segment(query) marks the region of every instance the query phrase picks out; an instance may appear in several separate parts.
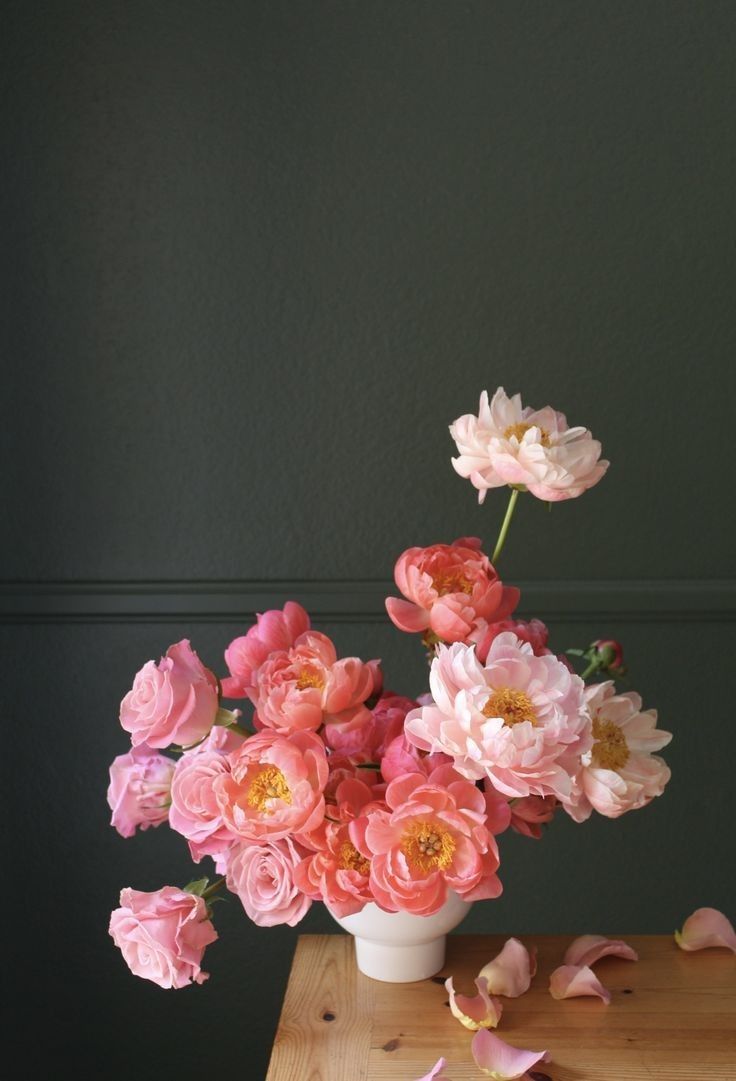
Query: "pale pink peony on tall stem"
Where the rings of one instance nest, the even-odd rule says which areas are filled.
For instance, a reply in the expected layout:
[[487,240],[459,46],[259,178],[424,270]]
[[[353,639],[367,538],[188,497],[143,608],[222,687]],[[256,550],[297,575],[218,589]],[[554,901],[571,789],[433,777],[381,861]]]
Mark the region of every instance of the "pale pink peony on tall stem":
[[138,827],[143,830],[168,821],[171,783],[175,765],[173,760],[154,751],[145,745],[140,745],[127,753],[116,757],[110,765],[110,782],[107,793],[108,803],[112,811],[111,824],[124,838],[132,837]]
[[451,461],[459,475],[470,480],[479,493],[479,502],[483,502],[488,489],[509,485],[526,489],[536,497],[549,502],[577,497],[598,482],[610,464],[600,458],[601,446],[584,427],[569,427],[564,415],[549,407],[538,410],[522,406],[520,394],[509,398],[503,388],[498,388],[489,404],[487,390],[481,393],[478,415],[468,414],[459,417],[449,428],[460,455]]
[[200,970],[205,948],[219,937],[209,918],[206,903],[202,897],[174,887],[167,886],[150,893],[124,888],[120,895],[120,907],[111,913],[109,932],[133,974],[151,981],[164,988],[181,988],[193,982],[202,984],[210,975]]

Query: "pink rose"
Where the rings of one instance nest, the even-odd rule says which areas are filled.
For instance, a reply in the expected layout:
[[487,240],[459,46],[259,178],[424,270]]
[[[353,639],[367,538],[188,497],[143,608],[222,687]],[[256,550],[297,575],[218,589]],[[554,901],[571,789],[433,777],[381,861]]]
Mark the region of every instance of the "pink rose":
[[230,772],[230,763],[226,754],[218,750],[202,751],[198,749],[182,756],[175,769],[171,791],[171,806],[169,817],[170,827],[188,839],[192,859],[198,864],[203,856],[218,857],[235,839],[224,823],[214,790],[215,778]]
[[295,886],[294,873],[303,857],[303,852],[289,837],[260,844],[240,844],[234,847],[227,856],[227,887],[239,897],[247,915],[257,926],[274,926],[280,924],[296,925],[305,915],[313,902]]
[[271,652],[290,650],[298,637],[310,628],[310,620],[308,614],[297,602],[286,602],[283,610],[270,610],[257,616],[257,622],[246,634],[233,640],[224,654],[231,677],[222,680],[223,694],[226,698],[251,697],[255,692],[255,673]]
[[436,544],[427,548],[411,547],[399,557],[395,567],[395,583],[405,599],[387,597],[386,606],[391,621],[400,629],[407,632],[432,632],[436,640],[451,642],[466,640],[481,619],[488,623],[504,619],[513,611],[519,601],[519,589],[503,586],[487,556],[480,551],[480,541],[476,538],[461,538],[450,545]]
[[108,803],[112,811],[111,825],[125,838],[132,836],[137,828],[144,830],[167,821],[169,810],[171,781],[175,766],[174,761],[153,751],[144,744],[114,759],[110,767],[110,782],[107,794]]
[[213,785],[223,822],[232,833],[247,840],[264,842],[315,829],[323,819],[325,811],[324,789],[328,778],[328,766],[323,742],[312,732],[296,731],[286,737],[272,731],[262,731],[246,739],[238,750],[228,756],[230,771],[219,774],[214,780]]
[[208,916],[206,904],[201,897],[167,885],[149,894],[126,887],[120,894],[120,907],[111,913],[109,932],[133,974],[149,980],[164,988],[181,988],[193,982],[201,984],[210,976],[200,969],[205,947],[217,939],[217,934]]
[[133,747],[145,743],[151,747],[163,748],[175,743],[184,746],[197,742],[207,734],[214,723],[218,707],[217,680],[213,673],[204,666],[186,639],[170,647],[158,665],[149,660],[137,674],[133,686],[121,702],[120,719],[122,727],[130,733]]

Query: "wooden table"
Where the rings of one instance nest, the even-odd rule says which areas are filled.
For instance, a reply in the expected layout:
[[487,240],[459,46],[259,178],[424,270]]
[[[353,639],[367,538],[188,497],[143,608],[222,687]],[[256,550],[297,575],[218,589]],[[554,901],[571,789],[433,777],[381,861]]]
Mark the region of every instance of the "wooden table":
[[[528,993],[516,1000],[506,1000],[498,1034],[509,1043],[529,1049],[551,1051],[552,1062],[539,1065],[537,1077],[547,1076],[552,1081],[736,1081],[736,956],[723,949],[685,954],[669,936],[624,936],[641,956],[637,963],[606,957],[594,969],[613,997],[609,1007],[593,997],[554,1001],[548,993],[548,975],[560,962],[572,936],[524,936],[525,945],[537,945],[539,968]],[[470,1053],[471,1034],[452,1017],[440,978],[403,985],[377,983],[357,972],[351,936],[300,936],[266,1081],[413,1081],[425,1074],[442,1054],[449,1061],[445,1073],[453,1081],[483,1081]],[[448,955],[442,977],[453,974],[456,989],[472,994],[476,972],[502,948],[504,937],[458,935],[448,938]]]

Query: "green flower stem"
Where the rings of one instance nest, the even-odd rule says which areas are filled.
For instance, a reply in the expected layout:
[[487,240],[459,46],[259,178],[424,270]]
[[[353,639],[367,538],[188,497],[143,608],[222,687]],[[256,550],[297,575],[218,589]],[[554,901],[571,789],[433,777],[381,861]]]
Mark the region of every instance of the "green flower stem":
[[215,881],[202,892],[201,896],[205,901],[219,891],[226,883],[226,878],[223,876]]
[[519,489],[512,488],[510,497],[506,512],[491,560],[492,564],[495,566],[504,546],[519,494]]
[[593,659],[586,668],[581,675],[581,679],[585,680],[596,671],[599,667],[599,663],[597,659]]

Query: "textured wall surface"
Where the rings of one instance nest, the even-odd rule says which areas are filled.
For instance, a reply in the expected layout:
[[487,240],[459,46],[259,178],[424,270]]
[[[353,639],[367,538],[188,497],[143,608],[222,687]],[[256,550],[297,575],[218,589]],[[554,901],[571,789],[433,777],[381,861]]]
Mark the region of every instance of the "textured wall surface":
[[[257,610],[299,595],[344,653],[384,657],[389,686],[408,693],[424,690],[427,675],[419,646],[379,617],[395,557],[404,547],[476,533],[492,544],[505,503],[501,496],[478,507],[473,490],[452,472],[447,424],[499,383],[537,406],[549,401],[595,432],[613,466],[586,498],[552,508],[523,500],[501,566],[506,579],[526,583],[522,608],[548,620],[559,648],[609,633],[624,640],[635,686],[676,736],[667,754],[674,778],[663,800],[618,822],[554,823],[542,843],[502,838],[504,898],[473,910],[467,930],[668,932],[696,905],[733,905],[730,778],[736,749],[727,675],[736,648],[732,442],[735,350],[736,10],[732,3],[330,2],[132,2],[5,3],[0,46],[3,389],[0,426],[4,765],[11,857],[5,869],[14,929],[3,971],[18,1015],[8,1039],[19,1044],[31,1081],[82,1068],[116,1079],[218,1075],[263,1076],[297,930],[256,931],[233,903],[217,907],[221,941],[208,952],[209,985],[173,995],[131,978],[107,938],[106,921],[122,884],[145,889],[190,878],[184,843],[161,828],[125,843],[108,826],[106,765],[126,744],[117,722],[118,703],[139,665],[185,634],[219,672],[223,648]],[[313,908],[302,928],[329,929],[329,917]]]

